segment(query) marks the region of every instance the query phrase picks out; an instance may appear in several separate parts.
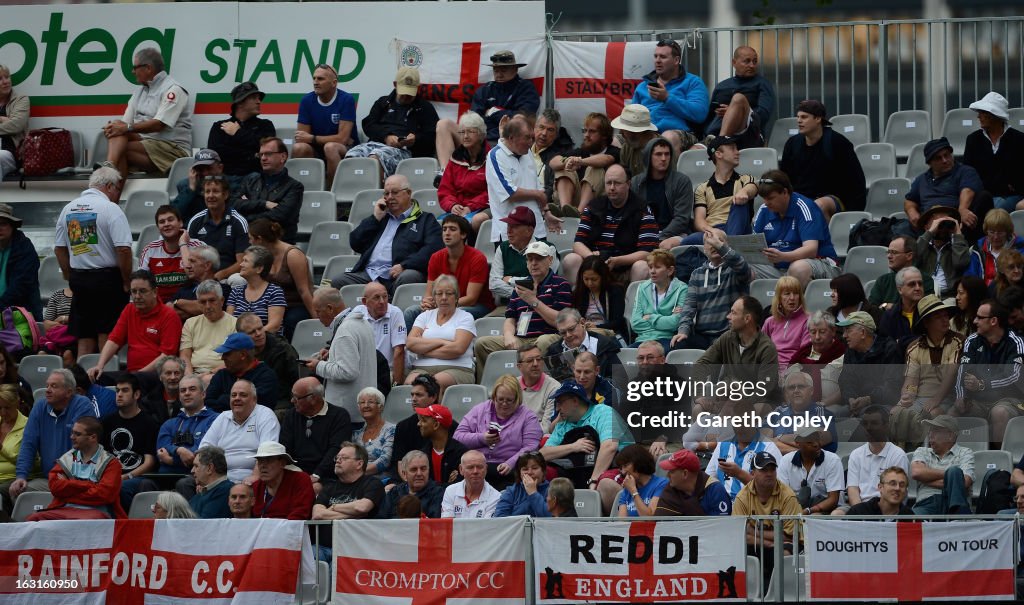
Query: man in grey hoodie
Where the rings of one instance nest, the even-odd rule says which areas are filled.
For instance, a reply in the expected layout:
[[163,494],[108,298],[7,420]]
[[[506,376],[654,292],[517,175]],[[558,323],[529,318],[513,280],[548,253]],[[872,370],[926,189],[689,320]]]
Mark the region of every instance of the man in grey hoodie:
[[661,136],[652,140],[644,147],[643,155],[646,171],[631,178],[630,188],[637,196],[646,201],[653,213],[660,229],[659,237],[661,249],[670,250],[679,244],[683,236],[690,232],[694,200],[693,186],[688,176],[676,170],[677,157],[670,142]]
[[711,228],[704,234],[704,248],[708,261],[695,270],[690,278],[677,335],[671,339],[672,348],[707,349],[719,336],[729,329],[727,315],[733,303],[741,296],[748,293],[751,276],[749,265],[739,253],[728,247],[725,234],[721,229]]

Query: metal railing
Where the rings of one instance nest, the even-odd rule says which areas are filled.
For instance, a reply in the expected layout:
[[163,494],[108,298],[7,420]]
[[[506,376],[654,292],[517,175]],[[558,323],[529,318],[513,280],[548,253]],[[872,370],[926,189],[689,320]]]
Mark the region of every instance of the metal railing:
[[949,109],[965,107],[993,89],[1007,97],[1011,107],[1024,106],[1024,16],[965,19],[862,21],[736,27],[592,32],[549,32],[550,39],[572,41],[639,41],[673,38],[682,44],[686,69],[702,77],[709,87],[732,75],[730,60],[735,47],[747,44],[759,52],[761,74],[773,82],[777,96],[776,118],[792,115],[798,101],[812,97],[825,103],[831,115],[857,113],[869,115],[874,130],[872,140],[881,140],[888,116],[894,111],[916,109],[929,111],[935,137],[940,135],[944,116]]

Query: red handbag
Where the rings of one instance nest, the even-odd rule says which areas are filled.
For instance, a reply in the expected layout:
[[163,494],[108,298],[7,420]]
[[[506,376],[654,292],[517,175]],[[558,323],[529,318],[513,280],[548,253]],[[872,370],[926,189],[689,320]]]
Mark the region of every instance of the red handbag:
[[59,128],[51,128],[30,130],[21,143],[18,154],[22,164],[22,171],[24,176],[29,177],[51,175],[63,168],[74,166],[74,152],[70,130]]

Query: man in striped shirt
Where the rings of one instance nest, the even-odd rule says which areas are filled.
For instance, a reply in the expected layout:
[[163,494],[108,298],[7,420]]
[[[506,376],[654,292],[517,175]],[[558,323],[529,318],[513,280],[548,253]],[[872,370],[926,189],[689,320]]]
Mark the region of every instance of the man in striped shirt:
[[605,194],[591,201],[582,215],[572,251],[563,261],[565,276],[570,283],[575,283],[577,272],[584,258],[598,254],[613,272],[629,273],[629,281],[639,281],[649,278],[649,269],[645,260],[648,253],[658,248],[660,229],[652,211],[643,200],[631,191],[625,168],[618,164],[613,164],[605,170]]

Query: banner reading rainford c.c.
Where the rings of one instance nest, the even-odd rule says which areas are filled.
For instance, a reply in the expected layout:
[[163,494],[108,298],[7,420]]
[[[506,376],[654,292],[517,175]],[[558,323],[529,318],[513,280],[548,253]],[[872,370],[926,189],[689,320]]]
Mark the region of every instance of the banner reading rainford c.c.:
[[743,601],[746,596],[745,549],[745,519],[727,517],[710,520],[680,520],[616,522],[567,522],[555,519],[534,519],[533,543],[537,603],[620,602],[674,602],[700,600]]

